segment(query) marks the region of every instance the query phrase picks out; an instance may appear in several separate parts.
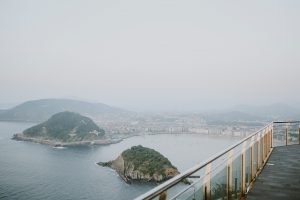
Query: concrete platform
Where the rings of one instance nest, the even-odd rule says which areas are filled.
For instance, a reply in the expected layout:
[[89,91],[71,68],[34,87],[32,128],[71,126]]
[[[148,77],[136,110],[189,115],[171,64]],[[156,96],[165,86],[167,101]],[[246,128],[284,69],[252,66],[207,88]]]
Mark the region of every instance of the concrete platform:
[[253,187],[248,194],[246,200],[265,200],[269,199],[274,200],[300,200],[300,145],[289,145],[291,146],[275,147],[269,159],[262,172],[254,183]]

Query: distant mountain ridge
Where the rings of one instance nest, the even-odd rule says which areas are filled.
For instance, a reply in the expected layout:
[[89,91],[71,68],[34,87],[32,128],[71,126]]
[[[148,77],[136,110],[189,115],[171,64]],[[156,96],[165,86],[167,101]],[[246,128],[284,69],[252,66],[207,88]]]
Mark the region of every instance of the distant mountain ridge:
[[264,106],[259,106],[241,105],[235,106],[233,109],[246,113],[257,116],[261,118],[267,119],[270,120],[294,120],[300,117],[300,110],[298,109],[282,103],[275,103],[277,104],[273,104]]
[[0,121],[19,121],[38,122],[45,121],[54,114],[65,111],[69,111],[79,113],[86,116],[91,117],[95,117],[105,115],[120,114],[124,114],[130,112],[118,108],[109,106],[105,104],[99,103],[91,103],[77,100],[65,99],[41,99],[39,100],[34,100],[25,102],[10,109],[6,110],[2,110],[0,113]]
[[247,113],[248,112],[234,111],[229,111],[227,112],[208,113],[203,116],[207,121],[209,123],[231,122],[239,122],[260,121],[264,118],[262,118],[256,115]]
[[278,103],[275,104],[264,106],[239,105],[225,111],[213,112],[209,112],[204,114],[203,116],[209,124],[225,124],[248,123],[250,122],[255,124],[265,122],[275,121],[279,121],[300,120],[300,110],[292,107],[288,105]]

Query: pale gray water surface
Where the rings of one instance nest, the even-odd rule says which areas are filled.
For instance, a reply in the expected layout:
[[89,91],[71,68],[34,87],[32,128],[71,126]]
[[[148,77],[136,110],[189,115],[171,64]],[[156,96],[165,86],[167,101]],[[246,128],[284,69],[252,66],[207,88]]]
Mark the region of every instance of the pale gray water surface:
[[105,146],[82,147],[59,149],[39,144],[11,140],[12,135],[25,129],[33,125],[28,123],[18,123],[0,122],[0,199],[16,199],[21,200],[34,199],[86,199],[93,200],[100,199],[121,200],[131,199],[154,187],[155,184],[140,183],[128,184],[124,183],[115,172],[108,168],[104,168],[94,164],[99,161],[106,161],[114,159],[124,150],[132,146],[141,144],[141,145],[152,148],[158,151],[168,158],[181,172],[204,160],[214,154],[237,141],[238,139],[213,137],[192,134],[174,135],[156,135],[140,136],[129,138],[117,144]]

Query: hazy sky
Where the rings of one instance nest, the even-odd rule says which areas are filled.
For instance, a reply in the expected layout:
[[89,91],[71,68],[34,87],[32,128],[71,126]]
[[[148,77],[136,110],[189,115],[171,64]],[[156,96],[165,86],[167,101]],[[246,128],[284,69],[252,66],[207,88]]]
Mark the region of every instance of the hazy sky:
[[0,103],[9,102],[20,102],[31,99],[58,97],[73,97],[96,101],[135,110],[170,109],[186,110],[228,107],[237,104],[265,104],[279,102],[296,105],[300,102],[300,1],[279,0],[260,1],[225,1],[151,0],[147,1],[139,0],[134,1],[128,0],[121,1],[111,0],[103,1],[47,0],[0,0]]

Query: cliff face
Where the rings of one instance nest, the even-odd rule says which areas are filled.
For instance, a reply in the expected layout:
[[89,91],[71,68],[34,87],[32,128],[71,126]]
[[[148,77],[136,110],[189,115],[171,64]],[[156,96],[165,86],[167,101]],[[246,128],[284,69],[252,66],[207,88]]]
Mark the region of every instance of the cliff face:
[[[111,167],[113,169],[127,182],[131,180],[139,180],[159,182],[164,181],[175,176],[179,173],[176,167],[172,166],[168,159],[163,156],[157,152],[151,149],[140,146],[137,146],[125,151],[119,156],[114,160],[109,162],[103,163],[98,163],[98,165]],[[130,154],[134,155],[134,158],[131,160],[127,154]],[[136,150],[138,152],[136,155]]]

